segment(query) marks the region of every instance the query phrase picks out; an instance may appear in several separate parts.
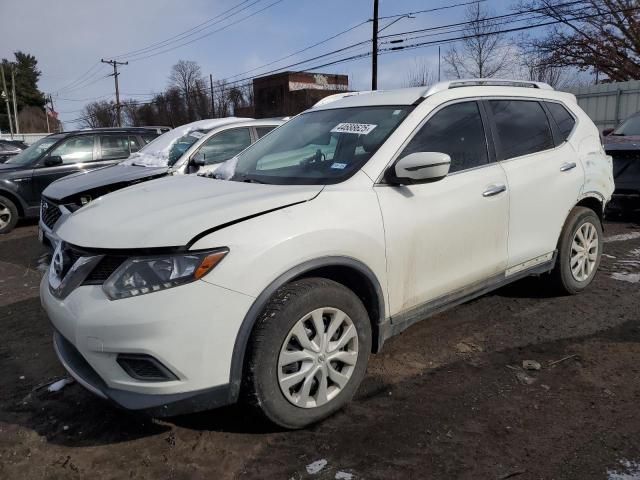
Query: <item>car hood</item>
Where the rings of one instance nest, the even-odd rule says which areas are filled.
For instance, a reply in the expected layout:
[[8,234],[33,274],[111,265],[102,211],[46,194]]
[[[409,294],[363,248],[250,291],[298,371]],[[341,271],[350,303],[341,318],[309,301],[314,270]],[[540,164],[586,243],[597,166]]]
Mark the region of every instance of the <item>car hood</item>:
[[610,135],[603,137],[602,142],[604,146],[605,150],[611,149],[612,150],[627,150],[640,149],[640,136],[635,136]]
[[33,168],[29,166],[29,167],[22,165],[13,164],[9,163],[10,164],[4,163],[0,163],[0,175],[4,174],[2,173],[7,173],[15,171],[24,170],[29,170]]
[[80,247],[107,249],[129,249],[173,247],[188,245],[197,235],[220,226],[266,213],[273,210],[313,199],[322,189],[323,185],[269,185],[218,180],[188,175],[163,178],[127,188],[97,199],[63,220],[55,231],[62,240]]
[[132,166],[120,164],[74,174],[64,177],[54,182],[44,190],[43,195],[48,198],[58,201],[62,201],[71,196],[103,187],[115,184],[125,183],[159,176],[167,172],[168,167],[148,167]]

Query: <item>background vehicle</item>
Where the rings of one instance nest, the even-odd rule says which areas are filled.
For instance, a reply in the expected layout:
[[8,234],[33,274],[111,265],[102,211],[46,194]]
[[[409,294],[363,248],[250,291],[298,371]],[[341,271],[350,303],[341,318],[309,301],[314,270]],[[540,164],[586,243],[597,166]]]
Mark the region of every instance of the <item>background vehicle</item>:
[[640,111],[625,120],[615,129],[607,129],[603,131],[603,142],[606,153],[612,156],[614,177],[616,187],[611,205],[611,210],[628,211],[640,209]]
[[64,178],[53,183],[43,192],[40,222],[40,228],[43,233],[41,239],[50,241],[54,236],[52,232],[55,225],[62,217],[78,209],[92,200],[108,193],[138,183],[173,174],[185,174],[208,171],[237,154],[274,128],[283,123],[281,120],[256,120],[233,117],[198,121],[177,128],[163,135],[127,160],[111,167],[92,171],[86,171]]
[[0,213],[0,233],[6,233],[12,230],[19,218],[37,217],[39,213],[40,199],[41,193],[50,183],[69,174],[85,171],[118,163],[159,135],[159,131],[156,127],[149,129],[140,127],[136,128],[83,130],[53,134],[41,139],[23,151],[0,165]]
[[16,155],[28,147],[25,143],[21,141],[9,140],[0,140],[0,163],[3,163],[11,157]]
[[323,419],[349,401],[364,376],[370,352],[379,352],[385,340],[429,316],[528,275],[551,273],[551,281],[563,295],[581,292],[592,282],[598,268],[603,244],[601,217],[613,190],[612,165],[602,148],[598,130],[572,96],[540,83],[483,79],[446,82],[435,86],[343,96],[300,114],[217,169],[215,180],[188,175],[166,178],[110,194],[69,216],[56,230],[60,237],[48,276],[41,284],[41,300],[56,330],[55,343],[60,361],[86,388],[129,409],[144,409],[160,415],[215,407],[244,398],[276,424],[295,429]]

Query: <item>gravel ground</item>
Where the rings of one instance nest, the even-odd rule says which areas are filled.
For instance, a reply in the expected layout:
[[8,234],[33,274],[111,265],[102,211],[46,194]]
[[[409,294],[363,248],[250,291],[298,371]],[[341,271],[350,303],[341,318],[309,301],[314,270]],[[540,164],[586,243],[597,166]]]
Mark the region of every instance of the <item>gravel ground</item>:
[[[286,432],[249,418],[241,408],[233,407],[171,419],[150,420],[113,409],[73,383],[55,394],[42,387],[65,376],[51,347],[51,329],[39,303],[37,288],[45,259],[32,224],[23,225],[0,241],[0,478],[83,478],[224,479],[228,478],[321,479],[559,479],[640,479],[640,286],[640,226],[633,220],[606,224],[607,243],[601,269],[589,291],[575,297],[556,297],[547,290],[544,278],[529,278],[419,323],[388,342],[382,354],[372,357],[367,376],[354,401],[348,407],[321,424],[302,431]],[[538,361],[542,369],[531,371],[521,368],[524,360]]]

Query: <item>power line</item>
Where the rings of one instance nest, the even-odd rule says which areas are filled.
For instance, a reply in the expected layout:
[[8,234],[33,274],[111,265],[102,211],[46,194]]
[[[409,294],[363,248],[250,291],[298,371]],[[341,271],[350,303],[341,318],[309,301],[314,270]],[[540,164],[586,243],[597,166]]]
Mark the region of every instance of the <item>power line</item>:
[[384,16],[379,16],[378,19],[380,20],[392,18],[396,18],[405,16],[410,15],[415,15],[425,13],[429,13],[458,7],[481,3],[485,2],[487,0],[474,0],[466,2],[459,3],[438,7],[428,9],[409,12],[399,14]]
[[263,0],[256,0],[237,11],[217,21],[214,21],[252,0],[244,0],[233,7],[185,31],[159,42],[157,42],[142,48],[126,52],[113,56],[113,58],[118,58],[134,56],[164,47],[171,43],[183,40],[200,32],[212,26],[222,22],[243,11]]
[[147,55],[140,56],[136,58],[130,58],[130,62],[138,61],[156,56],[182,47],[188,45],[226,29],[252,17],[284,1],[285,0],[276,0],[268,5],[250,14],[224,26],[188,41],[169,48],[151,53]]

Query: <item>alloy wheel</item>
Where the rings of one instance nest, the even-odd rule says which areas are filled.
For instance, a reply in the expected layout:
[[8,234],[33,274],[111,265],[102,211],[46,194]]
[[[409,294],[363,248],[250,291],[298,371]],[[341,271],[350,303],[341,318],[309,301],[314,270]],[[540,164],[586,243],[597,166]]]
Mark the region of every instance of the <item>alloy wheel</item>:
[[574,235],[571,248],[570,266],[573,277],[578,281],[582,282],[588,279],[592,273],[596,265],[598,257],[599,242],[597,229],[591,222],[584,222],[577,230]]
[[281,391],[290,403],[303,408],[315,408],[326,404],[338,395],[346,386],[353,374],[358,357],[358,335],[354,323],[346,313],[336,308],[325,307],[314,310],[297,321],[289,332],[282,346],[278,359],[278,380]]
[[11,210],[8,208],[9,207],[1,202],[0,203],[0,229],[4,228],[5,227],[11,222],[12,216]]

